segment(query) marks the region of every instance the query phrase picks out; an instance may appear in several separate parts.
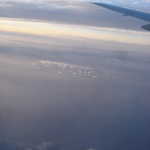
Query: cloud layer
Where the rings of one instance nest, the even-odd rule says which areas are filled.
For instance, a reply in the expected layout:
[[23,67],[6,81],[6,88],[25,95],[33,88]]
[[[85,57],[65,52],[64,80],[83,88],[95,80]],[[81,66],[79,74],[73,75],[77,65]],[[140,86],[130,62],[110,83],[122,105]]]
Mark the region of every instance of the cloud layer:
[[125,6],[128,7],[139,8],[148,10],[148,9],[150,6],[150,0],[134,0],[136,1],[130,0],[106,0],[108,1],[104,0],[35,0],[37,1],[33,0],[0,0],[0,3],[4,4],[12,2],[27,3],[32,3],[37,5],[41,5],[42,7],[42,5],[46,6],[50,5],[54,5],[58,7],[63,7],[61,6],[66,7],[71,6],[73,7],[75,3],[82,2],[100,2],[109,3],[117,5]]

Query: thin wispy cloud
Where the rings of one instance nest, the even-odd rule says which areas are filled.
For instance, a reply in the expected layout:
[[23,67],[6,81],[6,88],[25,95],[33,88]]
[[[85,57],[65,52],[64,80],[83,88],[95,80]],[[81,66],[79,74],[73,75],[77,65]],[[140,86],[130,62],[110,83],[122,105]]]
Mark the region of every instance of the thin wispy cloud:
[[[146,32],[128,30],[128,31],[122,29],[101,27],[94,27],[79,25],[58,24],[52,23],[43,22],[33,21],[17,20],[1,19],[0,30],[0,31],[7,32],[18,33],[23,34],[38,35],[36,36],[56,37],[58,36],[64,38],[64,37],[75,38],[81,38],[97,40],[111,41],[116,42],[132,44],[143,45],[149,45],[150,41],[149,37],[149,33],[144,33]],[[119,37],[122,35],[122,38]]]

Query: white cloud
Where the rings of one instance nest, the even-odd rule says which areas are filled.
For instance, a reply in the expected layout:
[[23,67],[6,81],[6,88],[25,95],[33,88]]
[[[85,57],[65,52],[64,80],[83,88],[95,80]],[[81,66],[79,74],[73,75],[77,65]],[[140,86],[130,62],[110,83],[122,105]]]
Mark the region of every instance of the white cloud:
[[73,77],[80,78],[80,77],[82,78],[86,77],[87,78],[96,78],[96,73],[93,68],[92,68],[85,66],[78,65],[65,63],[61,62],[50,61],[46,60],[41,60],[32,64],[33,65],[39,67],[44,71],[45,70],[52,70],[52,69],[56,71],[56,73],[60,76],[62,76],[66,74],[67,76],[67,74]]
[[51,148],[53,148],[54,144],[51,142],[45,142],[47,141],[44,142],[37,146],[36,147],[35,149],[38,150],[47,150]]

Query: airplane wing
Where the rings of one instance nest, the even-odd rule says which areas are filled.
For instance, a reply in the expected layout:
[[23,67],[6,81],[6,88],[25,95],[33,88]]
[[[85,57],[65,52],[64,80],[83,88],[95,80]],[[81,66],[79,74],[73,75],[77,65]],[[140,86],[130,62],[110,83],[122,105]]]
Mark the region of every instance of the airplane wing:
[[147,13],[131,9],[121,7],[109,4],[103,3],[99,3],[95,2],[92,4],[96,4],[95,5],[103,7],[122,14],[125,16],[129,16],[137,18],[145,21],[149,21],[150,23],[150,13]]

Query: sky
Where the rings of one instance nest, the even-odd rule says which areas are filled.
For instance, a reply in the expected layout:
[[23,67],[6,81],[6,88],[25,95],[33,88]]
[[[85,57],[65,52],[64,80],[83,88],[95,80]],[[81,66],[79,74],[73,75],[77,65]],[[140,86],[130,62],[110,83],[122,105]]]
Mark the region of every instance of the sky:
[[1,0],[1,3],[10,2],[21,2],[21,1],[25,3],[35,3],[46,4],[50,3],[50,4],[54,3],[61,4],[65,3],[66,4],[70,4],[82,1],[85,2],[103,2],[108,3],[115,4],[127,7],[139,8],[140,10],[140,8],[144,9],[144,8],[148,10],[150,4],[150,0],[133,0],[135,1],[131,0],[35,0],[37,1],[31,0]]
[[[149,128],[150,124],[149,104],[149,92],[150,86],[149,82],[150,72],[149,65],[150,67],[150,33],[141,26],[149,24],[149,22],[120,14],[92,4],[85,0],[4,0],[0,0],[0,101],[0,150],[103,150],[114,150],[118,149],[139,150],[149,150],[150,148],[148,139],[150,134]],[[108,0],[107,3],[129,7],[149,12],[149,1],[113,0]]]

